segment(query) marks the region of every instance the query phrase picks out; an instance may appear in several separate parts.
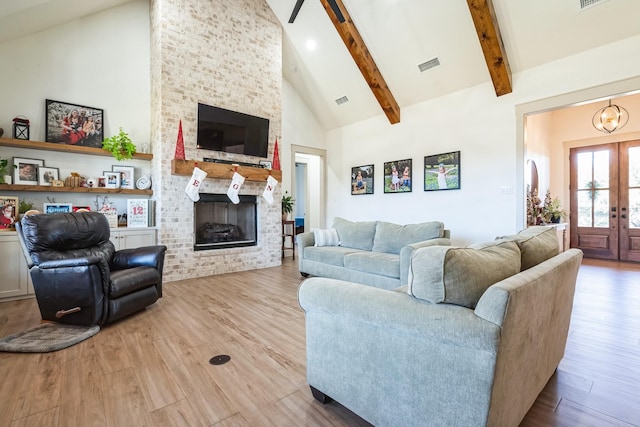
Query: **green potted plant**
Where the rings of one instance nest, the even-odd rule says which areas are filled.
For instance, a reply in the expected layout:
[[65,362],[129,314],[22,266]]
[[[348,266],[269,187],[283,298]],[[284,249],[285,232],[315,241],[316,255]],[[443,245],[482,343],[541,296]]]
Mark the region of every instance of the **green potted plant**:
[[7,183],[8,180],[4,177],[9,177],[9,181],[11,177],[7,169],[8,165],[8,159],[0,159],[0,184]]
[[287,220],[288,216],[293,210],[293,208],[295,200],[286,190],[282,197],[282,218],[283,220]]
[[111,152],[115,159],[119,161],[131,159],[136,152],[136,148],[129,136],[121,127],[118,134],[104,140],[102,144],[102,148],[107,151]]
[[549,191],[547,191],[542,209],[541,216],[544,222],[548,224],[551,223],[558,223],[566,216],[566,212],[562,209],[560,201],[558,197],[552,199]]

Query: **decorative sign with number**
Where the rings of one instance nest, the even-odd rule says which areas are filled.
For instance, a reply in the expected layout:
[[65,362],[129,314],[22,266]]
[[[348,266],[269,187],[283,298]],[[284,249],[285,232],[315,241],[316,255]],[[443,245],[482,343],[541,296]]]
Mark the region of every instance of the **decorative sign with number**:
[[127,227],[148,227],[149,210],[148,209],[149,204],[147,199],[127,199]]

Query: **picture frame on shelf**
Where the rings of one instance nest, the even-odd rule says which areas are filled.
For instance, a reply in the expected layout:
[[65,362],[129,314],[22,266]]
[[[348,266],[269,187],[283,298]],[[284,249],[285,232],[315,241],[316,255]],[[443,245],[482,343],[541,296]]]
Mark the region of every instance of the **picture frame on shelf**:
[[384,193],[397,193],[412,192],[412,159],[405,159],[389,162],[385,162],[383,170],[384,174]]
[[443,153],[424,157],[424,191],[451,190],[461,189],[460,172],[460,151],[453,152]]
[[45,142],[48,142],[89,147],[101,148],[104,139],[103,118],[104,112],[102,109],[64,102],[47,99],[45,100],[46,122]]
[[101,176],[97,178],[97,188],[106,188],[106,185],[107,179],[105,176]]
[[87,212],[91,211],[91,207],[89,206],[72,206],[72,211],[75,212]]
[[43,213],[47,214],[60,213],[69,213],[73,211],[73,205],[70,203],[43,203]]
[[38,185],[43,186],[52,186],[54,181],[59,180],[59,168],[47,167],[42,166],[38,168]]
[[259,163],[263,168],[268,169],[272,169],[272,161],[268,160],[260,160]]
[[351,172],[351,195],[374,194],[374,165],[372,164],[352,167]]
[[19,206],[18,197],[10,196],[0,196],[0,231],[15,231],[15,224],[18,220],[18,214]]
[[127,199],[127,216],[126,214],[127,227],[135,228],[138,227],[149,227],[149,199]]
[[120,188],[120,174],[119,172],[109,171],[103,171],[103,175],[105,179],[105,188],[115,189]]
[[133,166],[113,165],[111,170],[120,174],[119,179],[120,179],[119,184],[119,188],[131,189],[135,189],[135,169]]
[[38,185],[38,168],[44,166],[44,160],[38,159],[33,159],[17,157],[13,157],[14,173],[14,183],[22,185]]

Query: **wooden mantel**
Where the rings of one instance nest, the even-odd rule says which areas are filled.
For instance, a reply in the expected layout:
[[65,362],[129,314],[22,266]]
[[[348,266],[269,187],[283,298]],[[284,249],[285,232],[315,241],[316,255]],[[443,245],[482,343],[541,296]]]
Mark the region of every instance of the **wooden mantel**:
[[270,174],[281,183],[282,177],[282,170],[273,170],[248,166],[236,166],[231,164],[207,162],[190,160],[183,160],[173,159],[171,162],[171,171],[173,175],[192,176],[195,165],[199,168],[207,173],[207,178],[214,178],[231,180],[235,170],[248,181],[266,181]]

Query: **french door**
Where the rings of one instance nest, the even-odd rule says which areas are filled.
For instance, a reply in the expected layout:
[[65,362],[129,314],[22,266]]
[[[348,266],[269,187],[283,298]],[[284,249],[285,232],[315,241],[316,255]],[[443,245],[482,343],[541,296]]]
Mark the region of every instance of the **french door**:
[[622,142],[570,149],[570,202],[571,246],[583,250],[585,257],[640,262],[640,140]]

